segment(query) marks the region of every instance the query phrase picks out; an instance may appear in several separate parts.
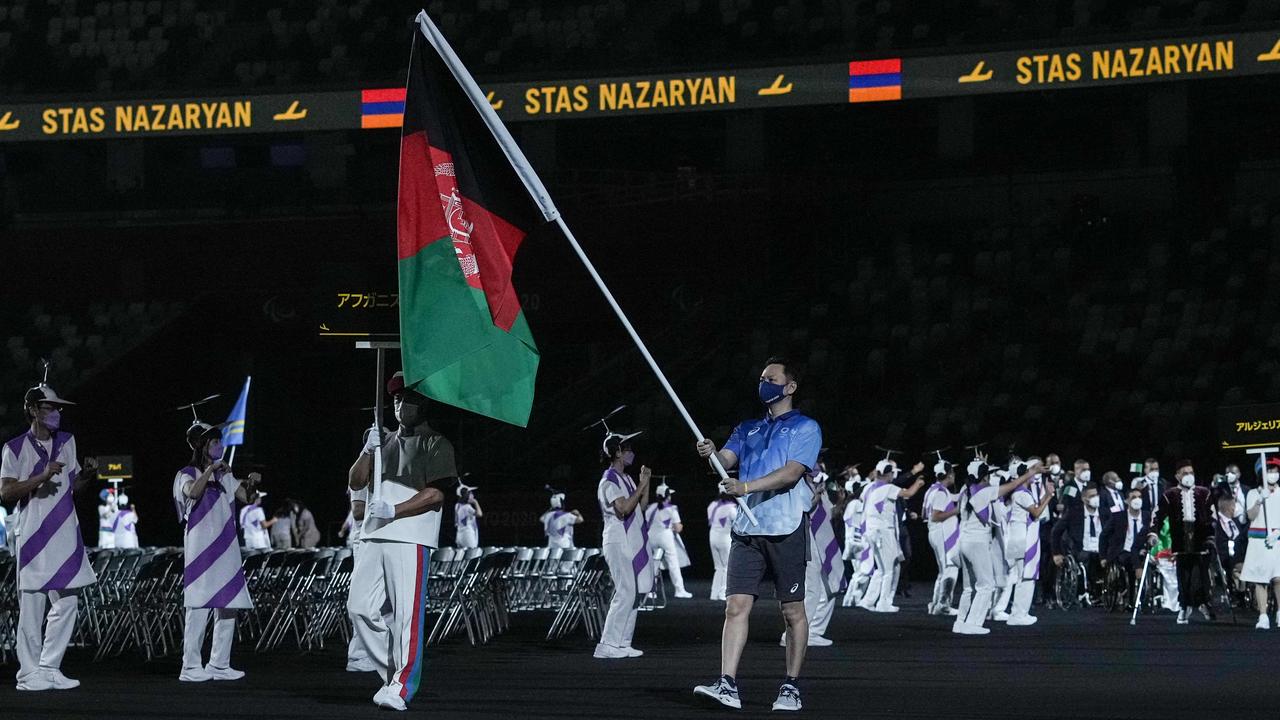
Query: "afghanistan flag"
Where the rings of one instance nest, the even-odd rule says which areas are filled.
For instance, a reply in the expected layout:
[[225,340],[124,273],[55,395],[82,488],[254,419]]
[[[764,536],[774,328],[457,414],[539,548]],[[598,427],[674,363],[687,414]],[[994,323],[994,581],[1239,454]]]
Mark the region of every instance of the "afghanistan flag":
[[539,355],[512,283],[513,260],[527,232],[539,223],[557,216],[539,181],[470,76],[424,12],[412,44],[403,126],[398,197],[398,262],[401,339],[406,385],[433,399],[524,427],[531,411]]

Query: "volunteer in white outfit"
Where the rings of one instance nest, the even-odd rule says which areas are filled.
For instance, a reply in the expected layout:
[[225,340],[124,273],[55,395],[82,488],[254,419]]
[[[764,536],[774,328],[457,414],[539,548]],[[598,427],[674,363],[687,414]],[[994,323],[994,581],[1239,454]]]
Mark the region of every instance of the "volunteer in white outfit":
[[[349,488],[345,489],[349,500],[349,517],[351,521],[347,536],[347,544],[351,548],[353,568],[363,545],[363,539],[361,533],[368,497],[368,487],[354,492]],[[378,668],[370,658],[369,653],[363,642],[361,633],[353,632],[348,644],[346,672],[377,672]],[[353,628],[358,624],[359,620],[348,607],[347,614]]]
[[563,507],[565,499],[565,493],[548,488],[551,492],[550,503],[550,509],[540,517],[547,540],[547,548],[573,549],[574,545],[574,526],[584,521],[582,514],[577,510],[565,511]]
[[121,492],[117,498],[118,512],[114,527],[114,538],[115,546],[120,549],[139,549],[139,542],[137,532],[138,515],[133,507],[127,494]]
[[938,571],[927,612],[932,615],[955,615],[956,611],[951,605],[959,570],[959,525],[957,497],[954,493],[955,479],[954,469],[951,463],[941,460],[934,465],[933,470],[935,481],[926,491],[923,500],[922,509],[926,522],[929,544],[934,553]]
[[[358,620],[355,626],[383,685],[372,698],[378,706],[403,711],[418,689],[422,676],[429,552],[438,545],[443,493],[431,484],[458,478],[451,442],[425,422],[426,396],[405,387],[403,374],[398,372],[387,382],[399,428],[385,438],[375,424],[367,435],[364,449],[349,471],[349,487],[354,491],[370,488],[363,521],[361,551],[356,555],[347,607]],[[373,454],[380,453],[383,476],[380,489],[372,486]]]
[[[825,636],[833,615],[835,600],[845,583],[845,570],[841,557],[841,546],[835,535],[832,521],[836,506],[831,500],[827,486],[828,475],[820,470],[812,479],[811,483],[816,501],[807,519],[811,545],[806,568],[805,595],[804,600],[809,627],[808,647],[823,647],[832,645],[833,641]],[[780,644],[785,647],[787,638],[784,631]],[[823,463],[819,462],[819,468],[823,468]]]
[[[1270,459],[1265,470],[1264,481],[1260,487],[1250,490],[1245,501],[1247,517],[1249,521],[1248,542],[1241,579],[1252,584],[1259,614],[1256,629],[1269,629],[1271,625],[1268,613],[1268,587],[1273,588],[1280,602],[1280,491],[1280,459]],[[1280,609],[1275,624],[1280,628]]]
[[732,526],[738,512],[738,506],[735,500],[726,493],[722,493],[707,507],[707,513],[709,528],[709,539],[714,568],[714,572],[709,599],[721,601],[726,600],[726,574],[728,559],[731,547],[731,536]]
[[477,520],[483,517],[483,512],[474,494],[476,488],[465,485],[459,479],[457,488],[458,500],[455,506],[455,547],[462,549],[470,549],[479,547]]
[[[1009,497],[1010,514],[1005,529],[1005,558],[1009,571],[1007,583],[996,603],[994,619],[1015,626],[1028,626],[1037,622],[1037,618],[1029,614],[1040,567],[1040,548],[1039,519],[1055,496],[1051,480],[1044,486],[1042,497],[1036,497],[1037,487],[1030,483],[1019,486]],[[1008,476],[1015,479],[1026,473],[1027,467],[1040,464],[1039,458],[1031,458],[1026,464],[1016,460],[1010,464]],[[1005,611],[1012,599],[1012,611]]]
[[875,566],[873,553],[864,536],[866,528],[864,495],[868,484],[859,474],[856,466],[851,466],[846,471],[846,504],[843,513],[845,528],[843,559],[851,564],[851,572],[846,591],[841,603],[842,607],[851,607],[861,599],[867,591]]
[[611,432],[604,438],[603,453],[608,465],[597,488],[597,497],[604,521],[602,548],[614,586],[614,591],[594,657],[601,659],[616,659],[638,657],[644,653],[632,647],[635,624],[639,606],[653,587],[653,574],[648,550],[645,516],[651,472],[648,467],[641,466],[637,483],[624,470],[634,462],[635,455],[630,442],[638,433],[623,435]]
[[79,589],[97,581],[84,549],[72,493],[97,480],[97,459],[86,457],[82,468],[77,459],[75,437],[60,430],[62,408],[74,404],[58,397],[54,390],[43,383],[24,394],[24,409],[31,429],[7,442],[0,451],[0,496],[4,503],[17,503],[16,543],[19,619],[15,645],[20,668],[16,677],[18,690],[33,691],[76,688],[80,683],[63,675],[59,667],[76,624]]
[[961,567],[966,579],[966,584],[952,629],[952,633],[982,635],[991,632],[984,625],[993,598],[994,582],[994,560],[991,556],[993,513],[998,511],[997,501],[1027,482],[1039,469],[1039,464],[1029,467],[1025,475],[1001,485],[995,485],[993,471],[982,456],[969,463],[967,470],[968,484],[960,494],[961,533],[959,542]]
[[899,471],[894,461],[885,459],[876,464],[876,481],[864,492],[864,510],[866,518],[865,540],[870,544],[876,566],[867,592],[857,606],[874,612],[889,613],[898,612],[899,608],[893,604],[903,554],[900,545],[896,501],[909,499],[924,486],[924,464],[917,461],[907,481],[911,484],[905,488],[893,483]]
[[[664,483],[655,490],[658,501],[646,508],[646,526],[648,526],[650,555],[653,549],[662,548],[664,557],[663,564],[667,569],[674,591],[673,597],[683,599],[692,598],[692,594],[685,589],[683,581],[682,568],[690,566],[690,560],[680,534],[684,528],[677,506],[670,500],[675,491]],[[655,567],[655,575],[661,568]]]
[[[222,426],[212,426],[197,420],[186,431],[186,440],[193,453],[190,464],[177,472],[173,485],[173,499],[184,527],[184,594],[185,620],[182,668],[178,680],[185,682],[202,682],[210,680],[236,680],[244,677],[244,673],[229,666],[238,610],[253,608],[243,572],[240,547],[237,541],[235,502],[249,503],[258,478],[255,472],[245,481],[238,480],[223,460]],[[202,663],[202,650],[207,627],[213,619],[212,642],[208,665]]]
[[264,492],[258,492],[249,504],[245,505],[240,511],[239,519],[244,539],[245,550],[270,550],[272,546],[266,517],[262,505],[262,498],[268,494]]
[[98,506],[99,526],[98,549],[115,549],[115,523],[118,512],[117,502],[115,494],[111,489],[102,489],[99,494],[100,502]]

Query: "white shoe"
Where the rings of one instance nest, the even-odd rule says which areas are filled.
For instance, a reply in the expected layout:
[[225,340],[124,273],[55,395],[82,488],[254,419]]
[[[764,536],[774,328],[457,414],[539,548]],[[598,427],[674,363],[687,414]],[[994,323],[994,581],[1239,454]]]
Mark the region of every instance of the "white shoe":
[[1191,613],[1191,608],[1183,608],[1178,613],[1177,620],[1177,624],[1182,625],[1188,624]]
[[1264,630],[1269,630],[1271,626],[1270,625],[1269,615],[1266,613],[1261,613],[1255,625],[1255,629]]
[[1006,622],[1010,626],[1028,626],[1033,625],[1039,621],[1037,617],[1029,615],[1019,615],[1017,616],[1010,616]]
[[62,690],[73,689],[80,686],[80,681],[68,678],[57,668],[46,670],[45,674],[53,689]]
[[205,667],[206,672],[212,680],[228,681],[242,679],[245,675],[244,671],[237,670],[230,667],[222,668],[217,668],[210,665]]
[[373,697],[374,704],[382,708],[400,711],[407,711],[407,706],[402,698],[396,693],[384,685]]
[[900,611],[899,606],[887,605],[888,606],[878,604],[869,610],[879,613],[895,613]]
[[631,657],[625,649],[621,647],[602,643],[597,643],[592,657],[599,659],[619,659]]
[[212,679],[212,676],[202,667],[194,668],[183,668],[178,679],[183,682],[204,682]]
[[371,661],[366,658],[364,659],[352,660],[347,663],[346,670],[348,672],[376,672],[377,669]]
[[674,592],[673,597],[680,599],[689,599],[693,597],[692,594],[683,589],[679,589]]
[[1003,611],[995,612],[992,618],[996,621],[1001,622],[1006,622],[1010,619],[1011,615],[1007,612]]
[[785,630],[780,639],[779,644],[780,647],[787,647],[787,638]]
[[640,657],[644,655],[644,652],[635,648],[630,646],[626,646],[621,649],[626,653],[625,657]]
[[958,616],[958,611],[955,607],[946,606],[942,614],[948,616]]
[[966,624],[967,623],[957,623],[953,625],[952,632],[957,634],[970,635],[985,635],[990,633],[990,629],[982,626]]
[[36,671],[28,675],[25,679],[18,682],[15,688],[19,691],[44,691],[54,689],[54,685],[46,672],[40,671]]
[[825,647],[833,645],[833,641],[823,636],[811,634],[808,639],[808,647]]

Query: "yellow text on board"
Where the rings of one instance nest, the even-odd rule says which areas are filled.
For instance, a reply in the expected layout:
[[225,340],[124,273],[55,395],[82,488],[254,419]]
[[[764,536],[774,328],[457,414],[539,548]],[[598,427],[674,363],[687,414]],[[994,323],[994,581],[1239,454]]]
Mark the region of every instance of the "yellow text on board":
[[525,89],[524,112],[532,116],[591,112],[612,112],[712,105],[731,105],[736,103],[736,76],[730,75],[598,83],[593,86],[587,84],[534,86]]
[[1041,85],[1076,82],[1086,78],[1093,80],[1105,80],[1180,75],[1196,75],[1231,71],[1235,66],[1234,40],[1221,40],[1101,49],[1087,53],[1071,52],[1025,55],[1016,60],[1016,81],[1022,85]]
[[42,122],[41,129],[44,135],[93,135],[109,131],[119,134],[149,133],[154,134],[181,131],[247,128],[252,126],[252,100],[230,101],[161,103],[103,106],[69,106],[45,108],[41,115]]

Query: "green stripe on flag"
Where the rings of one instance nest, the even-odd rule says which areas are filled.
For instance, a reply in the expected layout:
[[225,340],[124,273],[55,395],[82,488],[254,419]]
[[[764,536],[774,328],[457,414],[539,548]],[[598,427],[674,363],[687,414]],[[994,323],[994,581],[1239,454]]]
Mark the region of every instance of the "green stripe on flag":
[[426,246],[415,255],[398,262],[402,354],[406,384],[432,399],[523,427],[527,426],[532,404],[539,355],[523,313],[518,315],[509,333],[494,325],[483,291],[467,285],[450,238],[445,237]]

